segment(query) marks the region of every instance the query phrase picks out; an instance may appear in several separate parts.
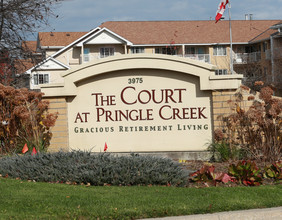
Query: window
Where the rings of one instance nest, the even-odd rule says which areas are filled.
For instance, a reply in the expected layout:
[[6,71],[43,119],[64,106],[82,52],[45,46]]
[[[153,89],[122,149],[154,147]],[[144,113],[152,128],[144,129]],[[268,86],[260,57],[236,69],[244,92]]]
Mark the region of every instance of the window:
[[144,47],[132,47],[131,49],[131,53],[135,53],[133,54],[138,53],[144,53]]
[[33,75],[34,79],[34,85],[44,84],[48,84],[49,82],[49,74],[35,74]]
[[186,47],[185,50],[185,54],[196,54],[196,52],[194,51],[196,51],[195,48],[196,47]]
[[90,52],[90,48],[84,48],[84,60],[85,62],[89,62],[90,60],[90,55],[89,57]]
[[227,75],[227,69],[219,69],[215,71],[215,75]]
[[226,47],[224,46],[214,46],[213,49],[213,55],[218,56],[226,56],[227,52],[226,54]]
[[114,48],[100,48],[100,58],[108,57],[109,56],[113,56],[114,54]]
[[264,42],[263,45],[263,52],[267,52],[266,51],[268,47],[267,42]]
[[199,47],[198,49],[197,47],[198,53],[199,54],[205,54],[205,49],[203,47]]
[[205,54],[205,48],[203,47],[185,47],[185,54]]
[[158,54],[163,54],[172,55],[176,55],[177,53],[177,48],[175,47],[165,47],[161,48],[155,48],[155,53]]

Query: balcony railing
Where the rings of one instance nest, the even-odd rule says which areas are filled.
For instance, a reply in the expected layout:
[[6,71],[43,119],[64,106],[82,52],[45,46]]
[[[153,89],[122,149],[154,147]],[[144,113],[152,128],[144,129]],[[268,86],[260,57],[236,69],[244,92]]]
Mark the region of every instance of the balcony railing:
[[261,59],[261,52],[254,52],[252,53],[236,53],[234,57],[234,64],[244,64],[248,63],[259,62]]
[[91,62],[89,61],[95,60],[106,57],[108,56],[102,56],[99,54],[94,55],[92,54],[83,54],[80,58],[80,63],[82,63],[82,59],[84,63]]
[[277,47],[279,48],[274,48],[273,53],[274,54],[272,54],[270,49],[265,51],[265,57],[266,57],[265,59],[267,60],[271,60],[272,56],[274,59],[281,59],[282,57],[282,47]]
[[234,62],[233,60],[234,64],[243,64],[247,63],[248,57],[248,53],[236,53],[234,57],[233,58]]
[[[200,61],[207,63],[210,63],[210,55],[208,54],[185,54],[184,57],[187,58],[188,58]],[[82,63],[82,58],[84,63],[88,62],[92,60],[103,58],[104,57],[102,57],[98,54],[94,55],[90,54],[85,54],[83,55],[82,55],[80,59],[80,63]],[[183,55],[179,54],[177,55],[168,55],[170,56],[174,56],[183,57]]]
[[249,54],[249,58],[250,62],[257,62],[261,60],[261,52],[254,52]]
[[210,63],[210,55],[208,54],[185,54],[184,57],[192,59],[201,61],[206,63]]

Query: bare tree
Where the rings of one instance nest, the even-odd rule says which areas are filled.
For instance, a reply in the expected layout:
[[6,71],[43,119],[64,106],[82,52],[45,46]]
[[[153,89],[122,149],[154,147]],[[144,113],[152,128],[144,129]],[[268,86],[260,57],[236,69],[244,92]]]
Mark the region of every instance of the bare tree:
[[244,75],[243,84],[251,88],[252,90],[252,87],[256,81],[266,81],[265,76],[262,74],[261,65],[257,63],[250,63],[246,64],[234,65],[234,70],[238,73]]
[[6,77],[10,77],[14,78],[27,64],[27,60],[35,64],[38,60],[33,57],[31,52],[23,45],[31,34],[38,31],[39,28],[48,25],[49,18],[56,16],[53,11],[53,7],[64,0],[0,0],[0,62],[1,66],[0,75],[0,82],[11,83]]
[[274,71],[274,75],[273,79],[274,81],[273,83],[276,89],[277,89],[276,94],[277,95],[282,97],[282,51],[280,57],[278,57],[275,61],[274,68],[273,73]]

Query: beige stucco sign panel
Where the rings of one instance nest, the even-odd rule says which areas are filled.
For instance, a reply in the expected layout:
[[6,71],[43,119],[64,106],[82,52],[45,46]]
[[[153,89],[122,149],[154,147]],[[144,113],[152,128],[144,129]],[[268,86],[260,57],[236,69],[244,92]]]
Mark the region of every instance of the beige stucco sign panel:
[[103,150],[105,143],[109,146],[109,150],[114,152],[145,151],[178,151],[201,150],[205,149],[205,145],[211,138],[211,123],[210,92],[199,90],[199,80],[195,77],[191,77],[187,80],[184,74],[160,70],[128,70],[105,74],[102,76],[89,79],[78,84],[78,94],[68,106],[69,112],[70,143],[72,148],[77,149],[89,150],[91,147],[95,151]]
[[81,150],[103,151],[106,142],[110,152],[152,152],[175,151],[199,151],[206,150],[206,145],[212,138],[212,126],[211,91],[219,86],[229,85],[233,83],[233,87],[238,87],[238,80],[234,78],[230,79],[221,79],[219,83],[215,76],[213,66],[181,58],[174,58],[170,56],[142,55],[123,55],[123,56],[108,58],[85,65],[64,74],[65,84],[43,88],[43,92],[48,96],[68,96],[68,111],[69,141],[70,149]]

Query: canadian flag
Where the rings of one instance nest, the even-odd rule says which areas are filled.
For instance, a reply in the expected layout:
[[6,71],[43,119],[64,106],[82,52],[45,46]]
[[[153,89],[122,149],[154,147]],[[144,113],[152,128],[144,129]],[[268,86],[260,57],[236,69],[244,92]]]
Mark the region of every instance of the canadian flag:
[[220,20],[226,8],[226,6],[229,2],[229,0],[221,0],[220,4],[219,4],[215,19],[216,21],[216,23]]

